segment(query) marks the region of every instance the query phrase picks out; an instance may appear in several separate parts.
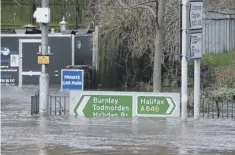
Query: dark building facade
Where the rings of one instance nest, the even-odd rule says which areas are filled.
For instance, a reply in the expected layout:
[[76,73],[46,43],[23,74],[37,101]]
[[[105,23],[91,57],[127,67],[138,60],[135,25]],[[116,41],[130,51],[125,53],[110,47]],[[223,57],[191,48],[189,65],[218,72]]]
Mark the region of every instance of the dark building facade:
[[[1,84],[6,85],[20,85],[18,84],[27,85],[32,85],[39,84],[39,78],[41,70],[41,66],[37,62],[37,56],[40,50],[41,44],[41,35],[33,35],[35,34],[28,35],[10,34],[1,35]],[[50,35],[48,40],[49,44],[49,49],[52,54],[50,57],[50,64],[46,67],[50,78],[50,84],[56,85],[61,83],[61,69],[65,68],[65,66],[76,65],[92,65],[92,34],[84,35],[64,35],[60,34],[58,35]]]

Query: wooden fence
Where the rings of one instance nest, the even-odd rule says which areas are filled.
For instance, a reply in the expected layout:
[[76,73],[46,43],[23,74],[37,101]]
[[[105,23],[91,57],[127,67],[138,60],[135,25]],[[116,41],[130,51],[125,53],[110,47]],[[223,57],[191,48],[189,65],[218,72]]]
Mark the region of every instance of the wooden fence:
[[109,32],[105,34],[104,35],[103,30],[104,29],[100,28],[99,32],[99,73],[98,71],[99,83],[103,88],[116,87],[122,79],[120,79],[119,75],[121,62],[120,61],[120,55],[122,52],[122,46],[119,37],[115,31]]
[[[41,0],[2,0],[1,3],[1,28],[3,31],[8,30],[12,30],[16,28],[19,28],[27,24],[31,24],[39,26],[37,22],[36,24],[34,17],[33,19],[33,14],[37,7],[40,7],[41,3]],[[50,28],[59,28],[59,23],[62,19],[63,15],[68,23],[68,27],[72,29],[81,28],[86,27],[83,23],[85,16],[85,12],[84,8],[85,4],[85,0],[49,0],[49,6],[51,10],[51,20],[49,24]]]

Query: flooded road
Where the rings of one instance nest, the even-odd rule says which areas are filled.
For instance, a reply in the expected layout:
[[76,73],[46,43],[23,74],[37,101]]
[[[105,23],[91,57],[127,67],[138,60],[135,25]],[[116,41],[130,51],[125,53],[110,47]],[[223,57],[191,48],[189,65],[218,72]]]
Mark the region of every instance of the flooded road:
[[166,155],[235,155],[235,120],[223,119],[207,119],[196,121],[190,119],[185,124],[178,119],[156,119],[147,118],[121,119],[115,118],[109,119],[97,118],[91,119],[81,118],[77,118],[66,116],[53,116],[46,118],[38,117],[30,115],[30,96],[36,92],[36,87],[26,87],[21,89],[16,87],[10,87],[2,86],[1,113],[1,147],[2,155],[77,155],[98,154],[102,155],[109,154],[127,154]]

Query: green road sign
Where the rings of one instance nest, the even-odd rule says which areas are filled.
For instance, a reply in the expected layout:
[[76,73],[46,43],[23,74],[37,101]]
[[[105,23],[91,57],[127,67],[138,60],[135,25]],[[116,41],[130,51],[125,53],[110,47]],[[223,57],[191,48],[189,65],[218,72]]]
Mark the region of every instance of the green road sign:
[[123,92],[101,91],[70,91],[70,115],[82,116],[90,118],[95,117],[180,117],[180,93],[162,93],[140,92]]
[[74,110],[75,115],[79,116],[92,117],[132,117],[132,105],[133,99],[132,101],[132,96],[112,95],[82,95],[78,102],[75,106],[73,112]]
[[165,97],[147,96],[138,96],[137,101],[137,114],[141,114],[156,115],[171,115],[171,114],[175,108],[175,104],[171,97]]

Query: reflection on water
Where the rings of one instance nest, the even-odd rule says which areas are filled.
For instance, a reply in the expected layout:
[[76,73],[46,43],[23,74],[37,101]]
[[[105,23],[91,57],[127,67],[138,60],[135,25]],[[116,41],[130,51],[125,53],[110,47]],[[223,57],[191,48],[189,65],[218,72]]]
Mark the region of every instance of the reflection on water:
[[98,118],[91,119],[81,118],[77,118],[66,116],[61,117],[57,116],[49,117],[36,117],[30,115],[30,95],[33,95],[36,90],[35,86],[21,89],[13,87],[2,87],[2,110],[1,114],[2,118],[2,138],[2,154],[11,155],[60,155],[95,154],[149,154],[162,155],[166,154],[179,155],[197,155],[206,154],[211,155],[218,154],[235,155],[235,124],[234,120],[203,120],[197,121],[189,120],[186,124],[177,119],[156,119],[144,118],[124,119],[114,118],[110,119]]

